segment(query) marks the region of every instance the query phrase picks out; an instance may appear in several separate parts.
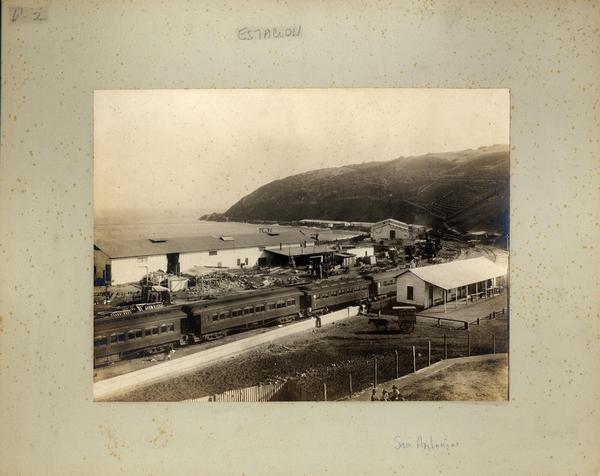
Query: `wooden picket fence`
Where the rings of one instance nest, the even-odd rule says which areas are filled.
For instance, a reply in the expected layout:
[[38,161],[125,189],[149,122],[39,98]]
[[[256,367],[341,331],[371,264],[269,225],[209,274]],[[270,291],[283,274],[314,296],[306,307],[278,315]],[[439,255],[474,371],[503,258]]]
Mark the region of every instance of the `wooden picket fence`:
[[258,402],[277,401],[284,398],[284,394],[287,387],[287,382],[281,382],[281,383],[261,385],[239,389],[230,390],[219,394],[193,399],[185,400],[187,402],[237,402]]

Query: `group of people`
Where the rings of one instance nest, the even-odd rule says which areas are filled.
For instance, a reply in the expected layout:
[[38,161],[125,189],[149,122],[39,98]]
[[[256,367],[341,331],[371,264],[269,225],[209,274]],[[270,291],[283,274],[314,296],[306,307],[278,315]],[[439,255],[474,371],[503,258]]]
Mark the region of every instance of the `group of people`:
[[386,389],[382,389],[381,397],[379,399],[377,396],[377,392],[376,388],[373,388],[371,396],[371,401],[401,401],[405,400],[400,394],[398,387],[396,385],[392,385],[392,390],[388,392]]

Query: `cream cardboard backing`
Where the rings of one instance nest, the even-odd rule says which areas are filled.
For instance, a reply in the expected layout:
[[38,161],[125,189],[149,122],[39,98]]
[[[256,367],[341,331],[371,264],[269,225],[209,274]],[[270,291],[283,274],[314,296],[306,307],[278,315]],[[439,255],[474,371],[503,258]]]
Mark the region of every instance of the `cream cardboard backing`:
[[[33,1],[2,3],[2,136],[0,168],[0,330],[1,474],[265,474],[494,474],[597,475],[600,469],[596,438],[600,422],[598,411],[599,314],[598,245],[600,200],[598,91],[600,6],[595,2],[347,2],[201,2]],[[393,406],[309,403],[260,405],[100,404],[92,402],[91,325],[93,91],[97,89],[371,87],[511,88],[511,308],[510,401],[505,403],[409,403]],[[300,33],[286,38],[249,39],[247,28],[301,26]],[[398,447],[397,441],[421,437],[459,444],[436,451]]]

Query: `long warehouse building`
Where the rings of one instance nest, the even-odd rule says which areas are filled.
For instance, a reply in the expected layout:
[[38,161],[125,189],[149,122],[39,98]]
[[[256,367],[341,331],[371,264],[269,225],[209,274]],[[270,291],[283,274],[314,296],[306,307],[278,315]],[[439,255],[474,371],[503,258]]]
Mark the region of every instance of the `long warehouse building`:
[[176,274],[198,266],[203,266],[233,268],[242,266],[249,267],[268,264],[269,256],[266,250],[288,247],[314,246],[314,238],[300,231],[288,231],[279,233],[259,233],[224,236],[208,236],[156,239],[116,240],[97,240],[94,246],[94,279],[113,285],[140,281],[146,273],[160,270]]

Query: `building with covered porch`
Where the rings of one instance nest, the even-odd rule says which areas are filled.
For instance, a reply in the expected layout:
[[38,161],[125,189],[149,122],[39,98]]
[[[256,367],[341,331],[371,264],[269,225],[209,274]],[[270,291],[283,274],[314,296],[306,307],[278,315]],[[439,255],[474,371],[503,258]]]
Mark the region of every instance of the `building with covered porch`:
[[422,309],[428,308],[443,303],[446,310],[447,303],[452,302],[456,305],[461,300],[468,302],[473,299],[497,294],[504,287],[507,270],[506,266],[499,265],[484,257],[459,260],[446,263],[405,270],[397,276],[397,299],[398,303],[414,305]]

